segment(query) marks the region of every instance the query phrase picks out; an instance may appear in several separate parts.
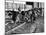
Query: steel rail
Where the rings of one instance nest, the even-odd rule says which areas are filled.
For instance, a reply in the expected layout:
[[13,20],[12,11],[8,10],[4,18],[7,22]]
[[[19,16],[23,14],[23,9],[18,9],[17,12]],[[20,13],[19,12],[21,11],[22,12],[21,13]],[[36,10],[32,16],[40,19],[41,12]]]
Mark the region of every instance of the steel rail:
[[25,24],[27,23],[25,21],[24,23],[12,29],[5,33],[8,34],[15,30],[19,28]]

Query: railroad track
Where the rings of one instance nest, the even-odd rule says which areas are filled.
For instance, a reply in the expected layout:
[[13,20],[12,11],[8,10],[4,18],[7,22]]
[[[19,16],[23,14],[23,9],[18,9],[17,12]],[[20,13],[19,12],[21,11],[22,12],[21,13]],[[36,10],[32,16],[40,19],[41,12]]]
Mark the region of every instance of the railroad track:
[[6,32],[6,34],[8,34],[15,30],[19,28],[25,24],[27,23],[25,22],[22,24],[21,24],[18,26]]

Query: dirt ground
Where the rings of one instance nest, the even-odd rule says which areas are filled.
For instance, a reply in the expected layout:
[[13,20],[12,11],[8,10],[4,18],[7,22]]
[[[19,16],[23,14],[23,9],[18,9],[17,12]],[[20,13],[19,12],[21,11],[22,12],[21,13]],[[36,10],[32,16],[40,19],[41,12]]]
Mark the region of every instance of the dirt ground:
[[40,33],[44,32],[44,18],[42,17],[38,17],[35,22],[36,23],[30,24],[32,23],[27,23],[14,31],[12,33],[24,34],[27,33]]

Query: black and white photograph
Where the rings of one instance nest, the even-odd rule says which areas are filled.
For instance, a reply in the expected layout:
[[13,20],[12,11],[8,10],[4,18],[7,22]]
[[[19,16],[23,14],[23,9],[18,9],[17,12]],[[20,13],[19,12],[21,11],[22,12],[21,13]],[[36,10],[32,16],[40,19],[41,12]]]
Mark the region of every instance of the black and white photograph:
[[19,34],[25,34],[38,33],[44,33],[44,2],[37,2],[25,1],[12,0],[5,0],[5,35],[12,35],[16,34],[14,35]]

